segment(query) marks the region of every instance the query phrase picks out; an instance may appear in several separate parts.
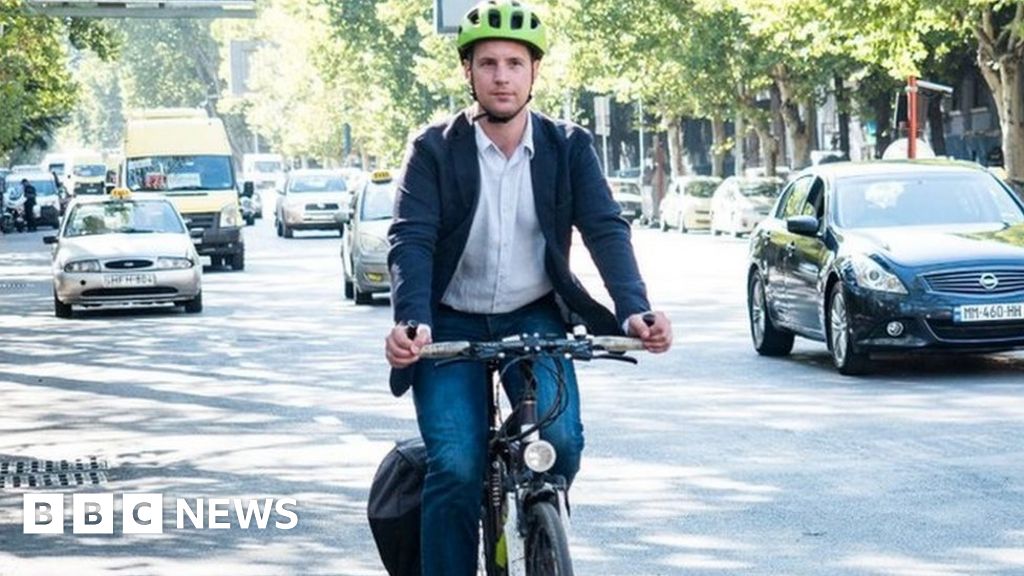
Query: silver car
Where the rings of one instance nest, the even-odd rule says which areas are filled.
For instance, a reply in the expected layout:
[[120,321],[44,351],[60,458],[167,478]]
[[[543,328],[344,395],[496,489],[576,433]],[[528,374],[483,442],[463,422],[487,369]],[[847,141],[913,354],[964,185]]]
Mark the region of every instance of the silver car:
[[344,235],[344,221],[351,198],[345,178],[341,171],[320,169],[293,170],[289,175],[283,192],[277,199],[275,210],[275,226],[278,237],[292,238],[294,230],[335,230]]
[[390,279],[387,262],[389,246],[387,238],[388,229],[391,224],[396,185],[389,171],[375,171],[355,195],[347,224],[348,232],[344,237],[341,250],[344,273],[344,293],[346,298],[353,299],[357,305],[372,304],[373,293],[390,291]]
[[71,318],[73,306],[175,304],[191,314],[201,312],[203,307],[201,286],[202,266],[185,223],[169,200],[162,198],[132,199],[127,189],[117,189],[108,197],[74,200],[70,206],[58,236],[46,236],[43,242],[53,245],[52,267],[55,315],[60,318]]

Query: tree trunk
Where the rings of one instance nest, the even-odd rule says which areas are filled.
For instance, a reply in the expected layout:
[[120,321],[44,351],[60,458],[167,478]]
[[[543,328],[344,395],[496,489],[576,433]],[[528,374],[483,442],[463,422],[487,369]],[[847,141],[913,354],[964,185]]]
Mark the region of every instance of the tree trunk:
[[[979,68],[994,97],[999,117],[1005,166],[1009,179],[1019,182],[1024,181],[1024,123],[1021,116],[1022,97],[1020,72],[1024,55],[1024,42],[1018,33],[1024,12],[1019,6],[1012,22],[1003,25],[1003,33],[996,34],[992,5],[982,10],[981,23],[976,23],[974,31],[978,41],[977,59]],[[999,43],[1005,34],[1009,34],[1008,40]]]
[[946,147],[944,135],[944,120],[941,107],[941,96],[928,97],[927,116],[930,129],[930,143],[933,150],[937,156],[946,156]]
[[[712,176],[724,178],[724,167],[726,152],[726,145],[725,122],[720,118],[711,118],[712,136]],[[736,134],[736,146],[742,145],[742,135]]]
[[761,154],[761,159],[764,169],[764,175],[769,177],[776,176],[776,168],[779,151],[778,139],[772,133],[766,121],[757,121],[753,127],[758,137]]
[[670,173],[672,178],[677,178],[686,174],[686,168],[684,158],[684,129],[683,120],[673,116],[666,117],[666,129],[668,142]]
[[850,160],[850,140],[849,135],[850,121],[848,95],[846,91],[843,79],[840,75],[835,75],[835,96],[838,114],[839,147],[845,157]]
[[801,104],[804,104],[804,109],[810,109],[811,102],[803,103],[797,99],[787,85],[785,71],[777,72],[775,82],[780,98],[779,107],[789,142],[793,145],[790,153],[791,167],[795,170],[799,170],[810,165],[810,151],[812,147],[813,130],[801,112]]
[[663,197],[667,184],[667,166],[665,146],[660,133],[655,133],[652,139],[654,167],[652,177],[652,196],[655,212]]

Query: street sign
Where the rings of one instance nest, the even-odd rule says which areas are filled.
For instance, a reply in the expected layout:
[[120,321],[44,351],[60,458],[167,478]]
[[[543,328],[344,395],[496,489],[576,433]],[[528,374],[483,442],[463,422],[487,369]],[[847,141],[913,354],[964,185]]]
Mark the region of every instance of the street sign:
[[125,0],[120,1],[100,0],[25,0],[25,5],[31,12],[42,15],[59,17],[116,18],[254,18],[256,14],[255,9],[255,0]]
[[606,96],[596,96],[594,99],[595,125],[595,134],[605,136],[610,135],[610,98]]
[[479,0],[434,0],[435,22],[435,30],[440,34],[453,34],[457,33],[460,20]]

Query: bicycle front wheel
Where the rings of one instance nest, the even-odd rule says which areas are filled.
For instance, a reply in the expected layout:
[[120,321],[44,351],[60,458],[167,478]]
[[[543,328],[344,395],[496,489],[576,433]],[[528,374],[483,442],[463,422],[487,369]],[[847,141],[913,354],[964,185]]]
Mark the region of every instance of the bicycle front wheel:
[[568,543],[563,525],[556,508],[549,502],[535,502],[527,512],[526,556],[527,576],[572,576],[573,572]]

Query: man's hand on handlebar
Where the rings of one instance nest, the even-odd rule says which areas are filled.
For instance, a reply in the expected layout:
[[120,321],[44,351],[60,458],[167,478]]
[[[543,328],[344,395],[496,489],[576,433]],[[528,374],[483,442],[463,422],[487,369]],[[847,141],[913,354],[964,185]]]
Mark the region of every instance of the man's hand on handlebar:
[[644,347],[649,353],[662,353],[668,351],[671,347],[673,336],[671,322],[663,312],[650,312],[645,314],[635,314],[629,317],[628,321],[629,335],[638,338],[643,341]]
[[432,342],[430,326],[421,325],[408,325],[403,323],[395,326],[386,338],[386,357],[390,365],[395,368],[404,368],[414,363],[420,359],[420,352],[422,348]]

